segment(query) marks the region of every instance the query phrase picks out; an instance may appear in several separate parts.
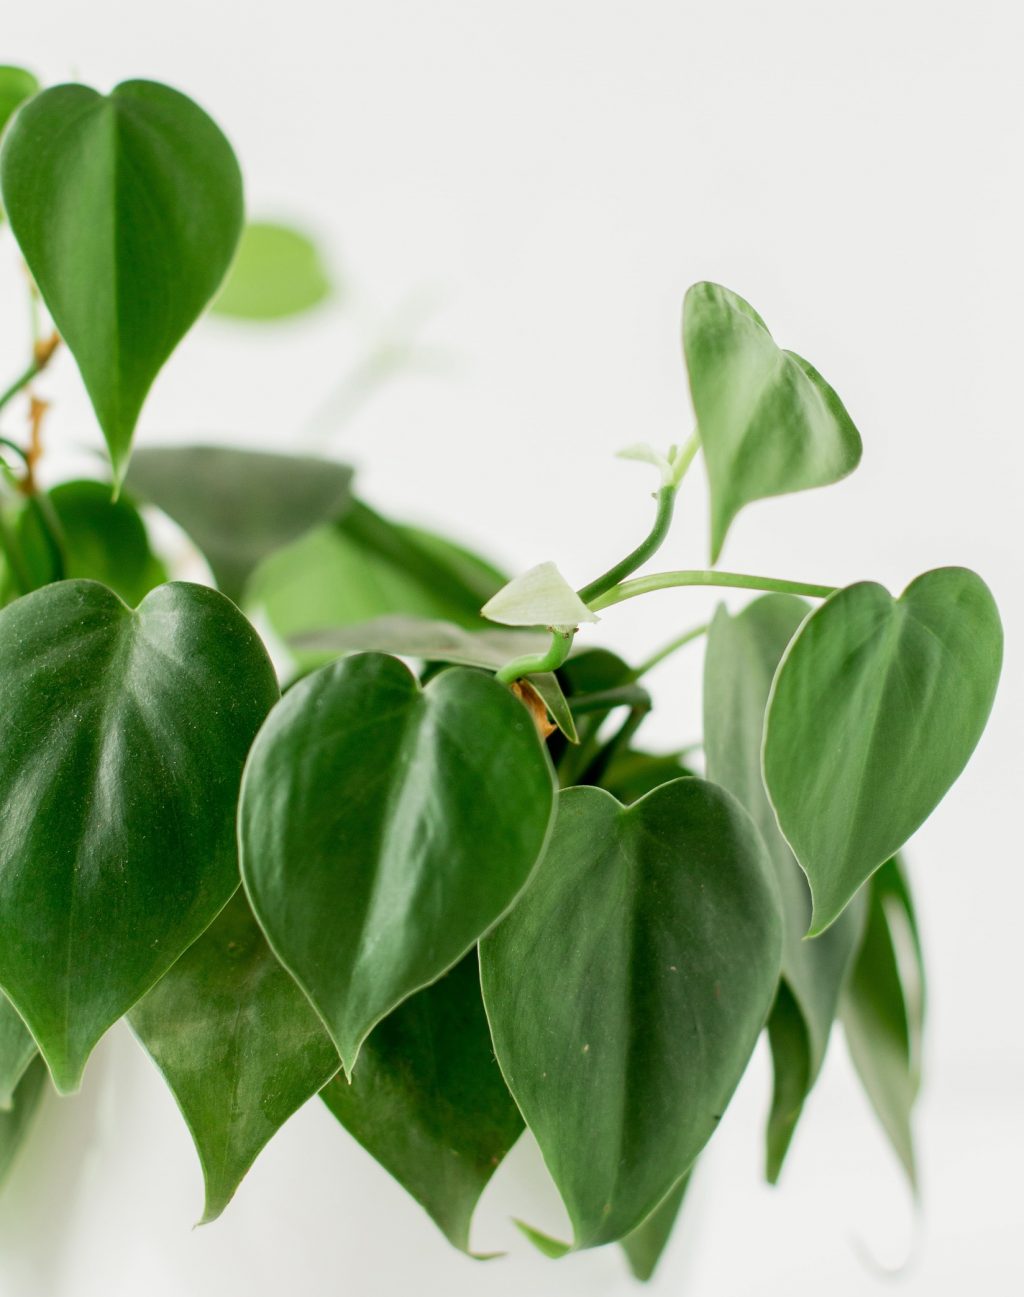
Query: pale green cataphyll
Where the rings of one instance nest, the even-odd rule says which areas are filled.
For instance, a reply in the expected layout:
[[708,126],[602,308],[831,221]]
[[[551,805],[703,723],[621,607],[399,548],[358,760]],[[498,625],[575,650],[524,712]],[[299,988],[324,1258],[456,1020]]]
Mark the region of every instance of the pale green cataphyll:
[[[987,722],[1001,667],[1001,621],[984,581],[961,567],[929,570],[896,594],[869,580],[840,589],[718,569],[733,518],[751,501],[834,483],[858,466],[862,441],[839,397],[807,360],[779,348],[757,311],[726,287],[699,282],[685,296],[682,340],[697,430],[672,448],[629,447],[660,475],[651,534],[610,570],[574,591],[550,562],[512,579],[450,539],[386,519],[353,494],[350,469],[328,459],[179,444],[131,452],[134,429],[154,378],[208,306],[223,317],[265,321],[309,311],[333,291],[330,273],[308,237],[277,224],[245,223],[240,170],[224,134],[196,104],[166,85],[130,80],[105,95],[79,84],[42,89],[27,71],[0,67],[0,183],[7,257],[22,261],[34,338],[0,395],[0,1173],[26,1148],[42,1094],[77,1091],[94,1045],[122,1016],[169,1085],[193,1138],[206,1182],[205,1222],[223,1212],[262,1147],[300,1106],[316,1097],[416,1200],[455,1247],[470,1254],[473,1210],[490,1176],[529,1127],[569,1215],[565,1240],[520,1226],[550,1256],[617,1242],[640,1279],[657,1266],[693,1174],[764,1030],[775,1070],[766,1128],[766,1176],[775,1182],[838,1020],[869,1097],[916,1192],[911,1116],[918,1083],[925,978],[903,847],[961,773]],[[700,585],[749,589],[752,600],[631,665],[593,642],[594,615],[652,591]],[[41,484],[45,408],[32,387],[43,368],[74,358],[110,454],[102,479]],[[687,753],[650,753],[638,735],[651,704],[644,672],[685,643],[705,639],[703,743]],[[692,461],[702,455],[710,490],[710,567],[650,572]],[[216,587],[172,580],[152,524],[158,510],[177,522],[206,559]],[[273,665],[255,624],[287,648]]]

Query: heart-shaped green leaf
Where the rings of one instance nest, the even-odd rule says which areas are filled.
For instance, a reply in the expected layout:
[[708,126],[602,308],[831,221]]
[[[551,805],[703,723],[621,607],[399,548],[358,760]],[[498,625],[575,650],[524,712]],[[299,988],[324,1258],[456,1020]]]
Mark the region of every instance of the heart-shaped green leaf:
[[628,749],[614,755],[601,777],[601,786],[627,806],[663,784],[682,777],[691,777],[695,772],[683,765],[677,753],[654,754],[632,749]]
[[155,376],[216,291],[232,259],[242,226],[242,179],[231,147],[214,122],[187,97],[165,86],[147,81],[123,82],[106,97],[83,85],[63,85],[44,91],[23,107],[6,135],[0,155],[0,188],[12,229],[56,325],[74,355],[107,442],[117,484],[123,479],[135,425]]
[[[295,638],[298,649],[320,653],[381,652],[416,658],[429,662],[441,662],[496,670],[516,657],[545,652],[550,644],[550,635],[526,631],[493,629],[469,630],[453,622],[394,614],[359,623],[311,631]],[[544,703],[553,721],[572,743],[576,741],[576,733],[571,713],[554,672],[531,675],[529,682]]]
[[687,1173],[662,1203],[644,1222],[622,1240],[622,1246],[634,1277],[644,1283],[652,1277],[673,1233],[692,1176],[692,1171]]
[[18,600],[0,613],[0,982],[29,1027],[62,1093],[76,1089],[89,1051],[107,1028],[127,1011],[208,925],[238,885],[234,816],[243,762],[257,729],[278,693],[272,666],[254,630],[228,600],[208,588],[179,583],[159,587],[133,612],[98,582],[62,581]]
[[684,303],[683,340],[691,393],[710,484],[711,502],[711,558],[716,563],[731,522],[744,505],[756,500],[829,484],[849,474],[859,463],[862,448],[859,435],[835,392],[806,360],[777,346],[760,316],[743,298],[719,285],[705,282],[690,287]]
[[929,815],[964,768],[984,728],[994,697],[1001,667],[1002,633],[998,612],[988,588],[975,573],[959,568],[942,568],[918,577],[897,600],[878,584],[862,582],[835,593],[807,619],[787,651],[774,682],[766,718],[763,763],[764,780],[781,829],[807,875],[813,898],[812,936],[828,928],[865,880],[900,848]]
[[472,951],[440,980],[408,999],[376,1027],[365,1043],[351,1083],[340,1075],[321,1092],[329,1109],[374,1158],[424,1207],[455,1247],[468,1252],[472,1217],[478,1200],[498,1165],[522,1132],[524,1123],[495,1062],[481,997],[477,953]]
[[0,1112],[0,1187],[6,1179],[29,1131],[46,1089],[47,1073],[45,1063],[37,1056],[30,1063],[19,1082],[9,1109]]
[[275,222],[248,222],[243,232],[234,261],[226,280],[211,309],[217,315],[255,321],[275,321],[308,312],[331,295],[332,286],[319,249],[309,236],[293,228]]
[[775,1090],[767,1135],[767,1179],[775,1183],[804,1102],[822,1066],[841,988],[859,937],[861,915],[851,909],[826,933],[814,941],[803,940],[812,912],[807,882],[778,828],[761,779],[761,752],[765,713],[773,677],[786,648],[810,609],[805,602],[791,595],[771,594],[755,600],[735,617],[720,605],[708,632],[704,682],[704,739],[707,776],[731,791],[752,815],[768,849],[779,885],[784,915],[783,980],[768,1024],[775,1075]]
[[130,1024],[166,1080],[189,1127],[203,1168],[206,1196],[202,1224],[219,1217],[262,1148],[291,1115],[320,1089],[340,1069],[340,1060],[324,1026],[304,995],[270,950],[241,889],[214,922],[129,1013]]
[[634,1231],[675,1187],[713,1132],[742,1074],[771,1005],[779,970],[782,934],[776,886],[754,823],[729,793],[698,778],[669,782],[627,809],[600,788],[571,788],[560,793],[555,830],[537,876],[512,912],[481,945],[482,988],[499,1064],[567,1206],[578,1249],[611,1242]]
[[362,1042],[376,1024],[403,1000],[448,970],[509,907],[529,879],[545,843],[553,807],[553,775],[528,712],[494,677],[460,667],[444,671],[424,689],[396,658],[369,653],[339,660],[298,682],[274,709],[253,747],[243,781],[240,828],[243,876],[254,910],[274,950],[324,1018],[350,1076]]
[[350,500],[351,468],[313,456],[291,456],[206,445],[141,448],[133,457],[127,481],[130,488],[167,514],[187,532],[207,559],[221,590],[238,603],[250,573],[261,560],[325,521],[343,513]]
[[898,857],[885,864],[872,878],[869,894],[868,917],[864,937],[842,999],[841,1018],[850,1055],[867,1094],[915,1191],[917,1184],[911,1117],[919,1086],[924,994],[924,968],[910,893]]
[[[27,502],[19,517],[18,537],[34,589],[62,577],[94,579],[106,585],[131,606],[136,606],[149,591],[167,580],[166,569],[151,549],[146,527],[134,504],[124,495],[113,501],[109,484],[83,480],[61,483],[45,495],[52,510],[49,527],[44,525],[42,497]],[[54,540],[59,548],[60,571],[55,571]]]
[[16,1088],[37,1051],[35,1042],[20,1016],[6,997],[0,994],[0,1110],[7,1110],[11,1108]]

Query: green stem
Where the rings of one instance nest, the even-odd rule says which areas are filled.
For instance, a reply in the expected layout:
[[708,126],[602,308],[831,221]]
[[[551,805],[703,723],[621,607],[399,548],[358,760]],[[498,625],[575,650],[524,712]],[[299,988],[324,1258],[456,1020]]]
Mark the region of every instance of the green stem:
[[706,634],[709,628],[709,623],[704,623],[681,634],[666,644],[646,659],[633,670],[633,680],[638,679],[673,653]]
[[694,586],[740,588],[771,592],[788,593],[814,598],[825,599],[836,591],[834,587],[736,573],[701,570],[684,570],[658,573],[621,583],[594,600],[589,606],[596,612],[638,596],[662,589]]
[[527,675],[554,671],[564,663],[571,649],[575,632],[553,631],[551,645],[544,655],[528,655],[512,660],[496,672],[496,679],[502,683],[509,684]]
[[617,585],[638,568],[659,549],[667,535],[671,524],[677,487],[673,485],[665,485],[657,493],[657,512],[654,526],[646,539],[628,555],[605,573],[578,591],[581,601],[589,605]]

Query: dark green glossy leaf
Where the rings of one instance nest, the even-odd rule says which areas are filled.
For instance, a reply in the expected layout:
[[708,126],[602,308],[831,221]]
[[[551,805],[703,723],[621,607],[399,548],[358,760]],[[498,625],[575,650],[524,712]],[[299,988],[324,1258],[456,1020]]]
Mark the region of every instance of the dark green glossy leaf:
[[6,997],[0,994],[0,1110],[11,1109],[15,1089],[38,1050],[35,1042],[20,1016]]
[[[375,618],[366,622],[311,631],[297,637],[294,642],[299,649],[315,653],[382,652],[422,659],[429,662],[441,662],[496,670],[516,657],[545,652],[550,643],[550,635],[524,631],[492,629],[468,630],[452,622],[396,614]],[[571,712],[554,672],[530,676],[530,683],[544,703],[554,723],[573,743],[577,739]]]
[[0,67],[0,134],[20,105],[39,91],[38,79],[30,72],[17,66],[4,65]]
[[655,754],[629,749],[615,755],[603,775],[600,785],[627,806],[663,784],[682,777],[691,777],[696,773],[684,765],[677,754]]
[[133,612],[99,583],[75,580],[54,584],[16,601],[0,614],[0,983],[33,1033],[61,1092],[75,1090],[90,1051],[105,1030],[126,1012],[208,925],[238,885],[234,815],[243,763],[253,736],[277,694],[273,669],[254,631],[227,599],[208,588],[179,583],[159,587]]
[[189,534],[208,561],[221,590],[238,603],[245,583],[258,562],[327,520],[343,512],[349,503],[352,469],[334,462],[309,456],[290,456],[203,445],[144,448],[135,453],[127,481],[130,488],[165,512]]
[[329,1029],[350,1075],[363,1039],[397,1004],[450,968],[505,911],[525,885],[544,846],[552,813],[554,779],[531,718],[521,704],[489,675],[459,667],[444,671],[423,689],[397,658],[367,653],[339,660],[298,682],[274,709],[253,748],[243,781],[240,829],[243,877],[257,917],[276,953],[300,983]]
[[911,1115],[918,1090],[923,1016],[923,963],[909,891],[898,860],[894,858],[875,874],[870,885],[867,927],[842,1001],[841,1016],[849,1052],[868,1096],[915,1191],[917,1186]]
[[256,321],[274,321],[306,313],[327,299],[332,291],[330,279],[319,249],[309,236],[298,230],[278,223],[266,222],[250,222],[245,226],[234,261],[225,282],[212,307],[214,313],[223,316]]
[[768,861],[752,821],[728,792],[691,777],[664,785],[627,809],[600,788],[570,788],[560,793],[555,830],[536,879],[506,919],[481,945],[483,992],[498,1061],[568,1209],[578,1249],[621,1239],[638,1227],[676,1185],[714,1131],[765,1022],[778,978],[781,943],[779,903]]
[[242,226],[242,180],[232,149],[214,122],[188,98],[165,86],[144,80],[121,83],[106,97],[83,85],[62,85],[42,92],[22,108],[5,137],[0,162],[3,202],[21,250],[58,329],[74,354],[108,445],[116,483],[122,480],[127,465],[132,435],[144,401],[156,375],[216,291],[233,256]]
[[28,1066],[17,1087],[9,1110],[0,1111],[0,1186],[5,1181],[23,1144],[46,1089],[47,1070],[43,1060],[37,1056]]
[[457,1249],[469,1251],[471,1218],[480,1196],[501,1161],[523,1131],[523,1121],[497,1067],[481,999],[477,956],[474,950],[441,979],[408,999],[373,1030],[363,1047],[351,1084],[341,1075],[323,1090],[323,1099],[336,1117],[426,1210]]
[[857,467],[862,449],[859,435],[835,392],[808,362],[793,353],[779,349],[760,317],[744,299],[719,285],[705,282],[690,287],[684,304],[683,339],[691,392],[711,491],[711,557],[716,563],[732,519],[751,501],[833,483]]
[[640,1226],[622,1240],[622,1247],[626,1254],[633,1275],[642,1282],[648,1281],[653,1275],[674,1230],[692,1176],[692,1170],[683,1178],[662,1203]]
[[241,889],[214,922],[128,1015],[133,1029],[166,1080],[189,1127],[203,1168],[206,1196],[203,1224],[220,1216],[260,1151],[285,1121],[338,1071],[341,1062],[325,1028],[304,995],[270,950]]
[[817,1078],[824,1058],[841,988],[858,940],[862,915],[851,909],[825,934],[813,941],[803,941],[812,908],[806,880],[778,829],[761,777],[761,753],[764,719],[773,676],[786,649],[810,608],[795,596],[775,594],[756,599],[735,617],[720,605],[709,629],[704,674],[704,735],[707,775],[733,793],[754,817],[769,852],[779,884],[785,922],[783,980],[768,1026],[775,1076],[775,1090],[767,1134],[767,1177],[775,1183],[805,1098]]
[[[60,484],[46,494],[52,510],[49,524],[40,509],[24,508],[19,518],[18,538],[32,577],[33,589],[62,577],[94,579],[107,586],[134,608],[150,590],[167,580],[166,570],[151,549],[145,525],[134,504],[124,495],[113,501],[109,484],[83,480]],[[55,563],[54,539],[60,548]]]
[[897,600],[878,584],[864,582],[836,592],[806,620],[778,670],[766,718],[763,764],[765,782],[782,831],[809,879],[813,900],[812,935],[831,924],[865,880],[906,842],[932,811],[965,766],[985,726],[999,680],[1003,633],[991,592],[976,574],[961,568],[943,568],[919,576]]
[[[475,631],[488,628],[478,611],[494,591],[504,583],[504,577],[483,560],[444,539],[415,529],[396,526],[357,501],[334,525],[320,528],[271,557],[256,570],[247,591],[248,601],[261,609],[281,639],[292,641],[304,633],[365,622],[384,615],[399,613],[431,619],[444,619]],[[324,664],[334,653],[304,649],[295,655],[305,668]]]

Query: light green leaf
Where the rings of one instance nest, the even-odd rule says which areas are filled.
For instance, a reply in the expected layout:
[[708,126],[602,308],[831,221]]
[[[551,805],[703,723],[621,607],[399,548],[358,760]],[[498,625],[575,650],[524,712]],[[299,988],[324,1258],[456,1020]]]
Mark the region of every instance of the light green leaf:
[[113,501],[109,484],[81,479],[60,484],[47,492],[59,548],[60,571],[54,571],[53,539],[43,526],[40,511],[26,506],[20,514],[18,536],[35,588],[62,577],[93,579],[106,585],[134,608],[151,589],[167,580],[166,570],[151,549],[146,528],[133,502],[123,495]]
[[812,936],[827,929],[865,880],[904,844],[933,810],[965,766],[985,726],[998,683],[1002,653],[1002,629],[990,591],[976,574],[962,568],[943,568],[919,576],[897,600],[878,584],[863,582],[836,592],[806,620],[776,674],[767,713],[763,759],[764,779],[782,831],[809,879],[813,900]]
[[921,1042],[923,1026],[923,965],[911,900],[898,858],[891,860],[875,874],[870,884],[867,928],[842,1000],[841,1018],[850,1054],[867,1094],[916,1193],[917,1183],[911,1116],[919,1086]]
[[76,1090],[87,1057],[102,1033],[134,1004],[209,924],[238,885],[234,815],[243,763],[251,740],[278,692],[273,669],[254,631],[232,605],[214,590],[181,583],[160,586],[133,612],[99,583],[77,580],[47,586],[0,611],[0,983],[37,1040],[61,1093]]
[[334,462],[310,456],[291,456],[206,445],[142,448],[134,455],[127,481],[129,488],[162,510],[187,532],[208,561],[221,591],[240,603],[246,580],[260,561],[346,509],[350,500],[351,468]]
[[[385,615],[398,613],[451,621],[474,630],[487,628],[478,611],[506,578],[489,564],[447,540],[413,528],[396,526],[357,500],[333,525],[319,528],[266,560],[255,572],[247,588],[247,603],[261,610],[282,640],[290,641],[307,632],[360,623]],[[335,654],[306,649],[295,652],[301,666],[308,668],[329,661]]]
[[[292,641],[299,650],[315,653],[384,652],[423,660],[496,670],[514,658],[546,651],[551,636],[524,631],[487,629],[470,631],[453,622],[395,614],[356,624],[307,631]],[[571,712],[553,672],[531,675],[530,683],[544,703],[553,721],[572,742],[577,740]]]
[[108,445],[116,484],[123,480],[136,421],[156,375],[216,291],[233,256],[242,226],[242,180],[232,149],[214,122],[184,95],[151,81],[123,82],[106,97],[83,85],[63,85],[44,91],[26,104],[5,136],[0,161],[0,187],[12,229],[59,332],[74,354]]
[[482,616],[491,621],[511,626],[546,626],[554,628],[573,628],[582,623],[596,623],[599,619],[583,602],[552,562],[544,562],[514,578],[490,598],[481,611]]
[[328,1108],[361,1144],[423,1206],[455,1247],[468,1252],[472,1217],[478,1201],[491,1176],[523,1130],[523,1121],[498,1069],[481,1000],[477,954],[473,951],[436,983],[412,996],[376,1027],[364,1045],[351,1084],[341,1075],[321,1092]]
[[774,996],[781,950],[779,903],[766,855],[751,819],[727,792],[703,780],[688,777],[662,786],[627,809],[600,788],[571,788],[560,793],[555,830],[537,876],[511,913],[480,945],[483,992],[497,1057],[511,1092],[537,1141],[573,1224],[577,1249],[619,1240],[637,1228],[677,1184],[713,1133],[750,1056]]
[[634,1277],[643,1282],[648,1281],[653,1275],[674,1230],[692,1176],[692,1171],[687,1173],[667,1197],[644,1222],[622,1240],[622,1245]]
[[243,877],[256,915],[278,957],[296,978],[326,1023],[350,1076],[362,1043],[374,1026],[403,1000],[453,966],[511,905],[530,877],[546,839],[552,813],[553,775],[529,714],[493,677],[459,667],[445,670],[423,689],[396,658],[367,653],[339,660],[302,680],[287,692],[258,735],[243,778],[240,826]]
[[393,613],[356,624],[329,627],[300,634],[293,641],[299,648],[335,654],[357,652],[379,652],[474,667],[497,669],[516,657],[546,651],[551,637],[543,632],[489,629],[471,631],[452,622]]
[[11,1108],[16,1087],[37,1052],[36,1044],[20,1016],[6,997],[0,994],[0,1110],[7,1110]]
[[708,474],[711,496],[711,559],[716,563],[729,527],[736,514],[751,501],[829,484],[849,474],[859,463],[862,448],[859,435],[835,392],[809,363],[794,353],[778,349],[760,316],[741,297],[719,285],[705,282],[690,287],[684,303],[683,340],[691,393]]
[[802,1106],[822,1067],[841,988],[859,937],[862,915],[851,908],[829,931],[813,941],[803,940],[811,915],[810,895],[804,875],[778,829],[762,780],[761,753],[764,719],[773,676],[784,653],[810,608],[794,596],[778,594],[758,598],[735,617],[720,605],[708,633],[704,681],[704,738],[707,776],[733,793],[753,816],[770,854],[783,900],[784,927],[783,980],[769,1023],[776,1086],[767,1133],[767,1178],[776,1182]]
[[37,79],[31,72],[19,67],[7,65],[0,65],[0,135],[19,106],[39,91],[39,84]]
[[278,223],[250,222],[245,226],[234,261],[224,284],[211,309],[217,315],[256,321],[274,321],[306,313],[331,296],[332,285],[319,249],[310,237],[301,231]]
[[17,1087],[9,1110],[0,1111],[0,1187],[4,1183],[27,1136],[46,1089],[47,1070],[44,1063],[38,1055],[30,1062]]
[[270,950],[240,889],[214,922],[129,1013],[130,1024],[170,1087],[192,1134],[204,1174],[206,1198],[202,1224],[220,1216],[262,1148],[291,1115],[319,1090],[340,1069],[340,1059],[323,1025],[304,995]]

